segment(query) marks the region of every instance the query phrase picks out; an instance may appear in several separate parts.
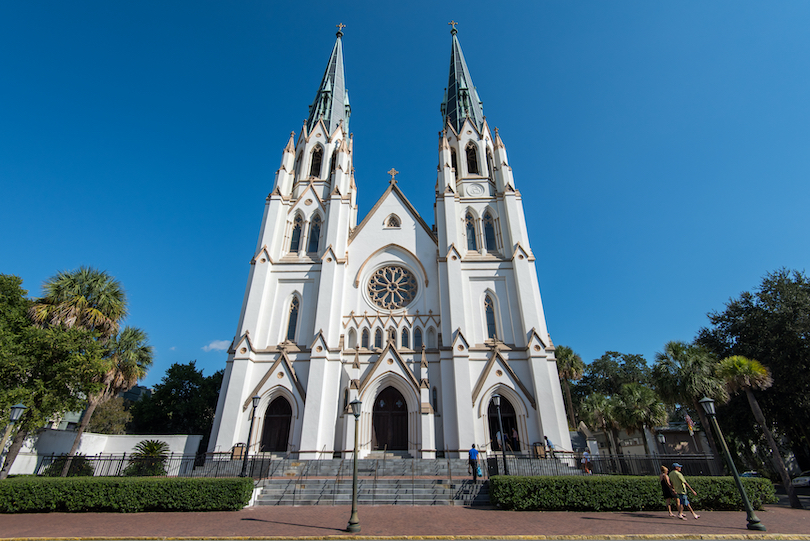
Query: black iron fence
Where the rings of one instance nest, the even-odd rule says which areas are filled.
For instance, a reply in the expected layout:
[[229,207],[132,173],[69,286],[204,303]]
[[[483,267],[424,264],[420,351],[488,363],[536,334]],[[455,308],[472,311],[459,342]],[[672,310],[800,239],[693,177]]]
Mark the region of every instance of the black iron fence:
[[[125,454],[85,456],[78,455],[71,460],[69,475],[98,476],[159,476],[182,477],[234,477],[240,475],[243,463],[242,457],[229,452],[197,455],[171,454],[158,458],[153,457],[143,458]],[[682,464],[684,473],[695,476],[722,475],[722,468],[711,455],[624,455],[612,456],[599,455],[590,457],[589,469],[595,475],[658,475],[662,464],[672,469],[672,462]],[[528,476],[586,475],[581,453],[555,452],[553,456],[537,458],[526,455],[507,455],[505,466],[502,454],[488,454],[485,459],[488,476],[503,474]],[[277,457],[249,456],[246,474],[254,478],[294,477],[305,471],[307,476],[334,476],[336,465],[330,460],[301,461],[296,459]],[[47,476],[60,476],[67,458],[64,454],[40,457],[35,474]],[[386,472],[385,461],[373,460],[373,475],[400,475],[401,466]],[[446,473],[436,473],[433,475],[452,475],[449,459]],[[420,475],[431,474],[419,467]],[[397,459],[397,465],[408,459]]]
[[[661,465],[665,466],[671,470],[672,464],[677,462],[683,466],[684,474],[699,476],[713,476],[724,475],[722,468],[712,455],[603,455],[591,456],[588,464],[590,473],[600,475],[632,475],[636,476],[659,475]],[[586,475],[581,453],[565,452],[556,451],[552,457],[540,458],[507,454],[505,467],[503,455],[497,454],[487,458],[489,475],[506,474],[524,476],[553,475]]]

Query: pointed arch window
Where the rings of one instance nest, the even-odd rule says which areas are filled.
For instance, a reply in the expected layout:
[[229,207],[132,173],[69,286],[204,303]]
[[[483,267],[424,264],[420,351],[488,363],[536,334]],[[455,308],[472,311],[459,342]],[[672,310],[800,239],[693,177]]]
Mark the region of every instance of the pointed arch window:
[[288,326],[286,339],[291,341],[295,341],[295,337],[300,304],[298,297],[293,297],[290,306],[288,317]]
[[455,149],[451,149],[451,166],[453,170],[457,177],[459,176],[459,173],[457,165],[457,158]]
[[414,332],[414,350],[421,350],[423,345],[423,341],[422,330],[418,327],[417,327]]
[[368,329],[364,329],[362,333],[361,346],[363,348],[368,349],[369,347],[369,331]]
[[334,175],[336,168],[337,151],[333,151],[330,166],[330,178]]
[[476,147],[474,143],[470,142],[466,147],[467,170],[469,174],[473,175],[473,174],[477,175],[481,173],[480,172]]
[[430,348],[435,348],[436,346],[436,334],[435,330],[431,327],[427,332],[427,347]]
[[295,174],[295,182],[299,181],[301,176],[301,172],[303,159],[303,151],[300,151],[296,159]]
[[395,346],[396,346],[397,340],[397,333],[395,329],[394,328],[390,328],[388,332],[388,340]]
[[496,251],[496,241],[494,220],[490,212],[486,212],[483,219],[483,224],[485,244],[487,251]]
[[294,219],[290,245],[289,249],[290,253],[296,253],[299,251],[300,247],[301,236],[303,227],[303,219],[299,213]]
[[311,164],[309,176],[313,178],[320,178],[320,174],[322,165],[323,157],[323,150],[321,146],[316,146],[312,152],[311,160]]
[[356,336],[356,332],[354,329],[350,329],[348,337],[348,344],[347,349],[356,349],[357,347]]
[[475,220],[471,213],[468,212],[465,217],[465,228],[467,239],[467,247],[468,251],[478,251],[475,227]]
[[401,341],[401,347],[407,349],[411,348],[410,347],[410,334],[407,328],[406,328],[402,330]]
[[391,228],[400,228],[401,224],[400,220],[397,215],[393,214],[391,214],[388,218],[386,222],[386,227]]
[[374,345],[377,349],[382,347],[382,330],[378,328],[375,332]]
[[317,213],[313,218],[310,224],[309,238],[307,252],[310,253],[316,253],[318,252],[322,221],[320,216]]
[[496,339],[497,335],[495,317],[495,309],[494,302],[491,296],[487,295],[484,302],[485,316],[487,331],[487,339]]

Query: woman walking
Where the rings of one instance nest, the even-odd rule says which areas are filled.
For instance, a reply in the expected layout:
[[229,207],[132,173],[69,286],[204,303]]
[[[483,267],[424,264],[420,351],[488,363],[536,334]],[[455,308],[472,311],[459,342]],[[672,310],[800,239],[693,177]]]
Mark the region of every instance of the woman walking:
[[677,499],[677,495],[675,492],[668,474],[669,470],[666,466],[661,465],[660,469],[661,473],[659,477],[662,489],[664,500],[665,498],[668,511],[670,517],[676,517],[672,512],[671,503],[673,499]]

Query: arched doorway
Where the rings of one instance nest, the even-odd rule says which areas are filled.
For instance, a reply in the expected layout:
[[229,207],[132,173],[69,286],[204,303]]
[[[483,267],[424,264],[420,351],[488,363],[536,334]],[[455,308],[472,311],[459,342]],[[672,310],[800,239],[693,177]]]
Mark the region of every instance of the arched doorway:
[[406,401],[401,393],[393,387],[388,386],[377,395],[374,403],[372,421],[373,430],[372,439],[372,447],[376,450],[408,450],[408,414]]
[[[506,451],[520,452],[520,443],[513,440],[513,429],[519,430],[516,413],[514,408],[507,398],[501,395],[500,400],[500,410],[504,433],[505,434],[504,443],[506,447]],[[498,440],[497,435],[500,430],[498,415],[498,410],[491,399],[488,409],[489,430],[491,447],[494,450],[501,451],[501,446]],[[522,435],[518,433],[518,440],[522,439]]]
[[266,411],[260,449],[261,452],[286,452],[287,448],[292,417],[292,409],[290,404],[286,398],[279,396],[271,402]]

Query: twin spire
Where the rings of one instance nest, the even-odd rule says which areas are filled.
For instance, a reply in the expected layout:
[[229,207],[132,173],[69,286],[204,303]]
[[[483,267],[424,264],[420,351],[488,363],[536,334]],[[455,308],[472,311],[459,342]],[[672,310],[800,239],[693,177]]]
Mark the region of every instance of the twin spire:
[[[484,121],[483,104],[478,95],[465,61],[461,46],[457,37],[456,23],[451,21],[452,28],[451,33],[452,37],[449,79],[441,109],[444,126],[449,123],[458,133],[467,117],[481,131]],[[308,132],[312,130],[319,120],[323,120],[327,132],[332,133],[339,123],[343,121],[343,129],[345,133],[349,132],[348,126],[351,109],[345,83],[342,43],[342,29],[345,25],[339,23],[336,41],[315,99],[310,107],[309,114],[306,124]]]

